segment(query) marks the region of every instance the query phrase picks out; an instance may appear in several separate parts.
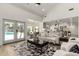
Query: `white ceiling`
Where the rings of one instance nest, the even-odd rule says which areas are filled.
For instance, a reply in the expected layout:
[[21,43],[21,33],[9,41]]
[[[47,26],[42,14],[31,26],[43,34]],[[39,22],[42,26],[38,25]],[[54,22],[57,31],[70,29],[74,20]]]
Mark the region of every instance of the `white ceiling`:
[[[26,10],[35,14],[42,17],[45,17],[50,10],[52,10],[52,8],[53,8],[58,4],[56,3],[40,3],[42,4],[37,6],[35,3],[13,3],[15,4],[11,4],[13,5],[25,10]],[[42,10],[43,10],[43,11],[42,12]]]

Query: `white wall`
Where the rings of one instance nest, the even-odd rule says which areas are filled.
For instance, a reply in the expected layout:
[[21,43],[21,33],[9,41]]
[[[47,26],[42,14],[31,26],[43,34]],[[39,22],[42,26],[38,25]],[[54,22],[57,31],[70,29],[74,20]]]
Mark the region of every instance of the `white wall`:
[[[48,21],[60,19],[65,18],[76,16],[79,16],[79,4],[77,3],[63,3],[59,4],[55,7],[48,13],[46,19],[45,17],[44,21]],[[71,8],[75,8],[74,9],[73,11],[69,11],[67,10]]]
[[3,32],[1,31],[3,31],[2,27],[3,29],[2,24],[2,19],[0,19],[0,44],[1,46],[3,42],[2,38],[3,40]]
[[[12,5],[6,4],[0,4],[0,44],[2,44],[3,37],[1,36],[3,35],[2,30],[2,20],[3,18],[8,19],[15,20],[22,21],[26,22],[26,26],[29,22],[32,23],[29,21],[27,20],[30,19],[38,20],[42,19],[42,18],[38,16],[27,11],[25,11]],[[32,25],[34,25],[33,22]],[[38,24],[40,25],[40,23]],[[40,28],[41,28],[42,27],[40,27]]]

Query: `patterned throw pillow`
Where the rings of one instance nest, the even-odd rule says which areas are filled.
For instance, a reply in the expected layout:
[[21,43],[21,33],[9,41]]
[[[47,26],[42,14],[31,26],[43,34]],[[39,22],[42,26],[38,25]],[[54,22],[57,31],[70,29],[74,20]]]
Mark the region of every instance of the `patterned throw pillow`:
[[79,53],[79,48],[77,44],[75,45],[72,47],[71,46],[70,52]]

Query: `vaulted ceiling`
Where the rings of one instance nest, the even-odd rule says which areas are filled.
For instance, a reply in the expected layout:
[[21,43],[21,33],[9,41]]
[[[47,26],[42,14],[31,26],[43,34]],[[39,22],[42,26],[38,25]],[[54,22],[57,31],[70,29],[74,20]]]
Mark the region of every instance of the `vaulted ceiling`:
[[49,11],[51,10],[57,5],[59,4],[56,3],[15,3],[11,5],[17,6],[17,7],[25,10],[35,14],[43,18],[44,17],[48,14],[47,13],[51,12]]

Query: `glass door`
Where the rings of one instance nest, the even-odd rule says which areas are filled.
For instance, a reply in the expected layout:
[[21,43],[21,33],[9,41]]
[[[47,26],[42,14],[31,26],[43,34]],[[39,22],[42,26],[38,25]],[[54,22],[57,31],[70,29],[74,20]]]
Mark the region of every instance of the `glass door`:
[[5,19],[4,24],[4,42],[6,42],[13,41],[15,37],[15,33],[14,28],[15,23],[11,21],[6,21]]
[[3,25],[4,25],[3,28],[3,34],[4,32],[3,36],[4,40],[3,41],[4,44],[17,41],[22,40],[24,40],[25,36],[25,23],[17,21],[9,20],[4,20]]
[[25,29],[24,24],[23,22],[17,22],[16,34],[17,38],[16,36],[17,40],[21,40],[24,39],[24,30],[25,32],[24,27]]

